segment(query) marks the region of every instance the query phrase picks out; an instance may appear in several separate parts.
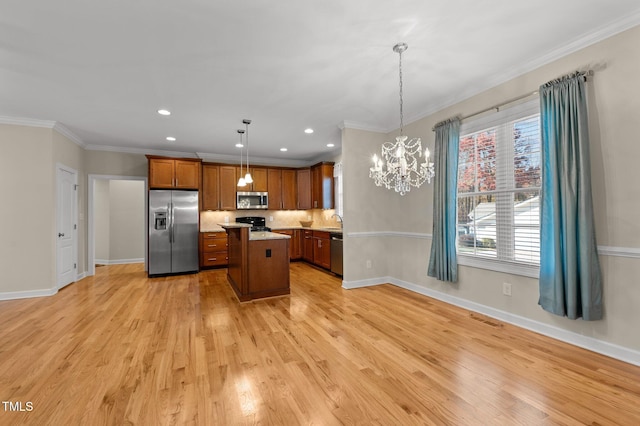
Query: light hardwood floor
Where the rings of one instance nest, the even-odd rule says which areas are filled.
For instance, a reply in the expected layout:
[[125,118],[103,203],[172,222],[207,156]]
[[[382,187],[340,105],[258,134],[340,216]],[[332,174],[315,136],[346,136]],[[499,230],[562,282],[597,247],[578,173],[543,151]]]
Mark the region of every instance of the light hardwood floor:
[[97,275],[72,284],[53,297],[0,302],[0,398],[4,401],[32,403],[32,411],[13,412],[0,405],[0,425],[187,424],[211,425],[270,424],[494,425],[499,424],[640,425],[640,369],[390,285],[343,291],[340,280],[299,262],[291,265],[291,296],[240,304],[226,281],[225,270],[206,271],[196,275],[148,279],[141,265],[122,265],[97,268]]

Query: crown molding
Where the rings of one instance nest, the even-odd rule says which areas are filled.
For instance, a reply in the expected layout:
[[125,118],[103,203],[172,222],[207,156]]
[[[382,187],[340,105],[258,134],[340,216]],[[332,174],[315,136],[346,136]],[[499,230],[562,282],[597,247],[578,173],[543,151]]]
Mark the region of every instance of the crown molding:
[[56,122],[49,120],[42,120],[22,117],[18,117],[0,116],[0,124],[16,125],[23,126],[35,127],[46,128],[54,128]]
[[50,120],[43,120],[21,117],[0,116],[0,124],[4,124],[24,126],[32,127],[47,128],[52,129],[66,137],[79,146],[84,148],[86,145],[82,140],[65,126],[62,123]]
[[338,124],[339,130],[350,129],[361,130],[379,133],[388,133],[394,129],[388,130],[382,127],[375,126],[370,124],[360,122],[345,120]]
[[[291,167],[306,167],[315,164],[315,163],[311,161],[287,159],[268,157],[257,157],[251,156],[250,161],[251,159],[250,165],[276,166]],[[205,161],[230,164],[239,164],[239,155],[229,155],[210,153],[197,152],[196,155]]]
[[79,146],[85,149],[86,144],[76,135],[60,122],[55,122],[53,129],[54,130],[66,137]]
[[196,153],[190,152],[186,152],[162,150],[145,149],[139,148],[122,147],[106,145],[96,145],[92,144],[85,146],[85,149],[93,151],[99,151],[114,152],[147,155],[154,155],[172,157],[195,158],[199,158]]
[[[448,100],[427,108],[419,113],[408,116],[405,125],[410,124],[481,93],[552,62],[560,59],[578,51],[636,26],[640,25],[640,8],[637,11],[620,19],[614,20],[579,37],[569,41],[546,54],[508,69],[487,79],[477,81],[473,88],[457,94]],[[386,130],[387,134],[397,129]]]

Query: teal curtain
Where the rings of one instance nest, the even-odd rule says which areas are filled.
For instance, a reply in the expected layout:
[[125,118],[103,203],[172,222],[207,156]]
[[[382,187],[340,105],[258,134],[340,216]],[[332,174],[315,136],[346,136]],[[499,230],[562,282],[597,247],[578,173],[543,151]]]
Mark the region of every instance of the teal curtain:
[[584,74],[576,73],[540,86],[541,135],[542,141],[542,184],[540,214],[540,275],[539,280],[540,294],[539,303],[546,311],[572,319],[597,320],[602,319],[602,281],[595,234],[591,190],[588,124]]
[[459,119],[455,118],[438,124],[435,128],[435,143],[434,162],[436,166],[436,173],[434,179],[433,214],[433,227],[431,249],[428,271],[428,275],[443,281],[457,282],[458,276],[456,244],[457,177],[460,124]]

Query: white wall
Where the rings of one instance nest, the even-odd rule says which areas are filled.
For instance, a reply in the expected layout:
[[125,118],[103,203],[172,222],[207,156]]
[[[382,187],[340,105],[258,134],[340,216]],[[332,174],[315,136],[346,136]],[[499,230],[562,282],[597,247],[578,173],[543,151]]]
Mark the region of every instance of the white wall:
[[145,256],[146,231],[145,226],[145,181],[111,180],[109,184],[109,195],[110,199],[109,210],[110,221],[109,232],[109,258],[111,263],[136,262],[142,262]]
[[145,220],[145,181],[109,179],[95,179],[94,194],[94,213],[95,263],[100,264],[111,264],[143,262],[145,255],[145,243],[146,239]]
[[[345,217],[347,235],[345,243],[345,287],[384,282],[388,276],[396,283],[426,294],[431,294],[514,320],[526,325],[566,335],[568,340],[583,342],[591,347],[603,344],[611,354],[618,350],[640,364],[640,335],[631,324],[640,324],[640,221],[636,219],[640,208],[636,175],[640,146],[637,142],[637,118],[640,113],[640,50],[637,46],[640,35],[639,26],[565,57],[457,104],[405,126],[405,134],[420,138],[433,149],[434,135],[431,129],[437,122],[455,116],[465,116],[535,90],[545,82],[579,69],[593,69],[595,74],[589,83],[589,98],[593,193],[598,243],[604,253],[611,253],[610,247],[617,248],[623,256],[601,255],[604,284],[604,320],[593,322],[573,321],[547,313],[538,306],[538,284],[536,279],[461,266],[458,284],[440,282],[427,276],[431,232],[432,186],[424,187],[403,197],[376,187],[367,176],[370,154],[379,151],[380,138],[374,133],[347,129],[343,132],[343,162],[345,166]],[[509,297],[502,295],[502,282],[511,282],[513,295]],[[373,269],[366,269],[366,259],[372,259]],[[394,135],[383,135],[382,139],[391,140]],[[361,216],[367,219],[358,224]]]
[[10,298],[12,293],[27,294],[34,291],[50,291],[55,281],[55,265],[53,232],[55,225],[54,183],[52,161],[51,129],[0,124],[0,192],[3,198],[3,205],[0,209],[0,221],[3,225],[3,234],[0,240],[0,269],[2,276],[0,283],[0,298]]

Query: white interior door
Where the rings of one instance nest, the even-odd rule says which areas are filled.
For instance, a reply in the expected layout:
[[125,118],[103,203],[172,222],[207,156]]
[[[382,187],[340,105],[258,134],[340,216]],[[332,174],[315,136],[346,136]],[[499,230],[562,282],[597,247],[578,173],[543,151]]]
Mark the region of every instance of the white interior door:
[[76,218],[77,198],[77,173],[73,170],[66,168],[62,166],[58,166],[57,173],[57,284],[59,289],[75,281],[77,273],[77,222]]

